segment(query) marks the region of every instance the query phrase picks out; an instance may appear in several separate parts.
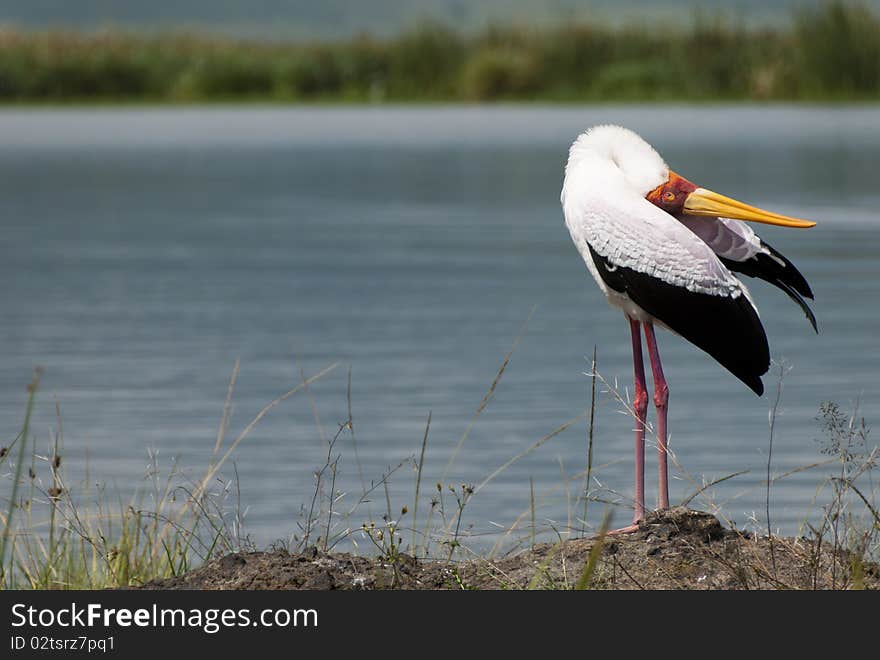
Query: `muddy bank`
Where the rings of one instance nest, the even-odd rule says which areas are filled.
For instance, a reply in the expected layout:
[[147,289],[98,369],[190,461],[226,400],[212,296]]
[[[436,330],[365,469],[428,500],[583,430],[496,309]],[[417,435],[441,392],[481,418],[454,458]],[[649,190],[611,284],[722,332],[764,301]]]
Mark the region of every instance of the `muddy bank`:
[[[829,545],[806,539],[761,536],[724,528],[713,515],[681,508],[650,515],[634,533],[605,537],[588,588],[603,589],[846,589],[855,587],[880,588],[880,566],[861,564],[844,552],[835,553]],[[152,581],[144,588],[161,589],[476,589],[574,589],[583,572],[596,539],[575,539],[555,544],[543,544],[510,557],[492,561],[479,559],[459,562],[421,561],[402,554],[396,561],[341,553],[324,554],[313,548],[295,555],[280,551],[230,554],[178,577]]]

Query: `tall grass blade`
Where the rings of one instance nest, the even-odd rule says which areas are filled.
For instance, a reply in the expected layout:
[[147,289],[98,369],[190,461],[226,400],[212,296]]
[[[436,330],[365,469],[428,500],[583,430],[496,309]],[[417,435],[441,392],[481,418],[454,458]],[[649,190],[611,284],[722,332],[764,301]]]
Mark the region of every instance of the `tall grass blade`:
[[40,380],[42,369],[36,368],[28,388],[28,396],[22,429],[18,439],[19,449],[13,480],[10,498],[5,518],[5,524],[0,544],[0,584],[5,585],[8,580],[12,580],[12,576],[7,574],[6,552],[14,524],[14,516],[17,506],[16,502],[18,490],[23,470],[24,460],[34,403]]
[[605,515],[598,534],[593,543],[582,573],[575,586],[575,590],[585,590],[589,589],[593,579],[597,565],[602,553],[610,524],[612,516],[609,510]]

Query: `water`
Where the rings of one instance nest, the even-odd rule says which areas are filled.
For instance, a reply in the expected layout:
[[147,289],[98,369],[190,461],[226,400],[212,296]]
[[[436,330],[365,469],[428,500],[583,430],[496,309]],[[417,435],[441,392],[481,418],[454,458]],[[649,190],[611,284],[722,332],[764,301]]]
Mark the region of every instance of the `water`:
[[[598,345],[599,371],[628,388],[631,364],[626,323],[604,301],[567,236],[558,200],[567,146],[582,129],[599,122],[622,123],[642,133],[678,172],[707,187],[776,211],[819,220],[810,232],[760,227],[760,234],[795,262],[813,285],[821,334],[814,335],[800,311],[775,288],[749,280],[777,357],[793,366],[786,378],[773,445],[773,471],[779,474],[819,460],[817,409],[831,399],[848,409],[856,399],[869,422],[880,418],[877,302],[880,298],[876,165],[880,160],[880,111],[873,108],[643,107],[563,108],[264,109],[256,108],[6,110],[0,113],[0,303],[0,436],[10,441],[20,426],[33,365],[46,367],[33,430],[44,453],[59,410],[64,424],[65,465],[76,488],[88,463],[91,478],[126,494],[143,487],[150,448],[166,472],[175,457],[196,476],[202,473],[214,444],[233,363],[241,358],[229,437],[241,430],[264,405],[308,375],[338,361],[336,370],[269,412],[235,453],[246,525],[259,546],[291,534],[314,487],[313,473],[324,461],[327,439],[347,417],[348,368],[360,470],[349,433],[339,438],[341,508],[353,505],[366,482],[419,451],[429,410],[432,416],[423,480],[422,520],[435,484],[531,310],[533,315],[488,406],[476,422],[446,482],[478,483],[513,456],[586,409],[589,385],[587,355]],[[753,514],[763,523],[769,414],[776,380],[765,376],[768,394],[760,400],[704,354],[665,332],[659,340],[671,391],[671,445],[683,467],[698,481],[748,471],[706,492],[728,517],[745,526]],[[539,523],[559,528],[578,523],[580,479],[564,482],[585,469],[585,422],[579,421],[500,473],[466,506],[465,523],[480,533],[508,525],[529,508],[529,479],[533,478]],[[609,393],[599,393],[594,460],[603,498],[624,502],[632,494],[631,423]],[[788,534],[818,515],[813,497],[824,472],[817,468],[779,480],[772,489],[772,524]],[[412,503],[414,471],[409,463],[390,477],[392,510]],[[386,508],[382,489],[349,521],[358,525]],[[677,502],[696,488],[679,470],[670,492]],[[653,455],[648,451],[648,493],[654,492]],[[597,525],[605,505],[593,505],[589,522]]]

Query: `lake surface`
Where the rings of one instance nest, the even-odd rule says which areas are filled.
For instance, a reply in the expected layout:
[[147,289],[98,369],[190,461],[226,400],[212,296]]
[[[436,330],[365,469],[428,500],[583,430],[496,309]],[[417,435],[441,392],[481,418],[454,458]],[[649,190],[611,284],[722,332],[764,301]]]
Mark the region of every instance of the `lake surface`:
[[[809,232],[759,226],[760,234],[798,265],[813,286],[820,334],[815,336],[800,310],[773,286],[747,279],[770,338],[772,355],[790,365],[776,422],[771,469],[777,475],[826,458],[817,451],[819,403],[832,399],[849,411],[857,400],[869,424],[880,419],[880,261],[879,110],[874,108],[703,107],[602,107],[64,109],[0,111],[0,437],[6,445],[20,429],[32,368],[45,366],[34,425],[38,451],[45,453],[60,408],[64,431],[65,463],[73,489],[88,475],[123,494],[145,488],[150,449],[166,473],[175,459],[195,477],[203,473],[214,445],[233,364],[240,358],[229,437],[234,437],[269,401],[334,362],[336,369],[272,410],[243,441],[235,455],[246,528],[259,546],[293,534],[333,435],[348,417],[348,371],[358,462],[348,430],[338,437],[340,508],[353,506],[366,483],[419,452],[429,411],[432,415],[423,474],[420,520],[453,452],[530,313],[531,318],[487,408],[478,417],[444,483],[478,484],[502,464],[589,407],[588,356],[597,345],[599,373],[629,389],[631,362],[627,325],[619,312],[608,307],[569,239],[558,200],[568,145],[581,130],[607,121],[632,127],[655,145],[673,169],[701,185],[763,207],[819,221]],[[692,494],[699,482],[747,471],[708,490],[706,495],[740,526],[764,522],[768,421],[776,380],[765,376],[768,394],[759,399],[709,357],[666,332],[659,342],[670,387],[670,443],[682,468],[670,485],[673,502]],[[579,528],[587,427],[581,420],[506,469],[469,501],[463,518],[481,548],[530,508],[530,478],[540,527]],[[626,498],[632,495],[632,424],[613,395],[600,391],[596,409],[593,494],[618,503],[614,523],[627,523]],[[825,472],[820,467],[775,482],[771,495],[772,525],[789,534],[819,517],[815,494]],[[410,461],[389,479],[392,511],[412,505],[415,474]],[[382,488],[348,522],[358,527],[386,509]],[[647,489],[653,505],[656,461],[649,448]],[[607,505],[591,504],[588,523],[597,526]]]

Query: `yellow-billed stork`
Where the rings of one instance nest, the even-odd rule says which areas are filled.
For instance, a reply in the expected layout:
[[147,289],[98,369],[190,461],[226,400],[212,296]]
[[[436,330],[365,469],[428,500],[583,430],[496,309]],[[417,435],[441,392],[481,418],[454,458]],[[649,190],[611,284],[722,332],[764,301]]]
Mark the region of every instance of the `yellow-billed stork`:
[[621,308],[629,321],[634,365],[633,409],[636,417],[634,526],[644,515],[644,441],[648,400],[642,354],[641,331],[643,327],[653,375],[657,425],[659,509],[668,509],[667,444],[668,387],[664,377],[653,326],[663,326],[701,348],[760,396],[764,392],[761,377],[770,367],[768,340],[749,291],[733,272],[763,279],[779,287],[801,307],[815,331],[817,320],[803,298],[814,298],[808,283],[789,260],[757,236],[742,220],[796,228],[811,228],[815,223],[762,210],[700,187],[671,171],[659,154],[637,134],[620,126],[602,125],[582,133],[570,147],[561,198],[566,224],[577,248],[609,304]]

